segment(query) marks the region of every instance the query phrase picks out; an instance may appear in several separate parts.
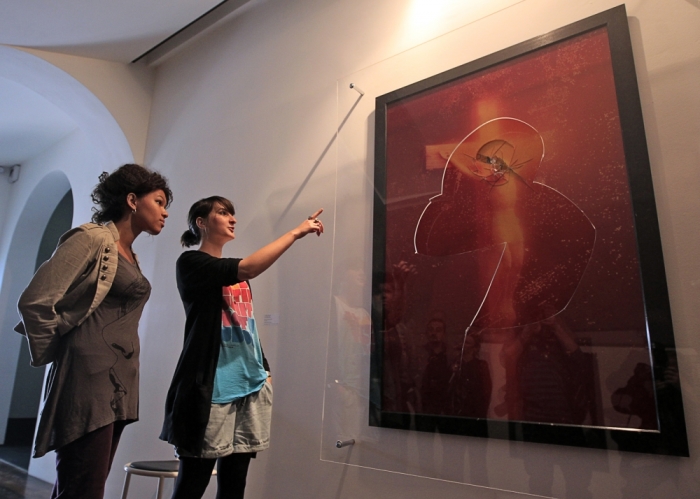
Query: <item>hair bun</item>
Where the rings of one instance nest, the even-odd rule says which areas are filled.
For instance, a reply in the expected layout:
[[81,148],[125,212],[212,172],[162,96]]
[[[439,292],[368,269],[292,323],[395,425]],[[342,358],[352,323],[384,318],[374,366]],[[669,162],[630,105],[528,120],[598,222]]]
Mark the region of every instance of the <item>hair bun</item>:
[[180,240],[182,247],[189,247],[198,244],[201,239],[198,235],[194,233],[190,230],[186,230],[182,235]]

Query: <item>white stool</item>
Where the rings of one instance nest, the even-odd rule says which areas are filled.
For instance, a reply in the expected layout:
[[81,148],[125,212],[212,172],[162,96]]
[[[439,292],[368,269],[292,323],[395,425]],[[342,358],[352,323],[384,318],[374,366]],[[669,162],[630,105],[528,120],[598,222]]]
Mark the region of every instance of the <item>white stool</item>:
[[[179,460],[170,460],[168,461],[143,461],[127,463],[124,467],[126,474],[121,499],[126,499],[128,492],[131,476],[133,474],[145,476],[158,477],[158,482],[156,498],[162,499],[163,487],[165,478],[173,478],[177,477],[179,469]],[[214,469],[211,475],[216,475],[217,471]]]

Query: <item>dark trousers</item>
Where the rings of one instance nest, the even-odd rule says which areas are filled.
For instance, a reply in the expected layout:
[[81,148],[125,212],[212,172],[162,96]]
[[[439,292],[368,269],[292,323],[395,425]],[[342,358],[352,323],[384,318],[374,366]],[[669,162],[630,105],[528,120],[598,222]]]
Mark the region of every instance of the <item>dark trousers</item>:
[[197,499],[202,497],[209,483],[214,466],[218,460],[217,471],[217,492],[216,499],[243,499],[248,469],[253,453],[235,453],[228,456],[216,459],[181,457],[179,472],[176,480],[172,499]]
[[126,425],[125,421],[119,421],[93,431],[66,445],[56,450],[56,462],[57,478],[53,488],[51,499],[103,499],[105,484],[123,430]]

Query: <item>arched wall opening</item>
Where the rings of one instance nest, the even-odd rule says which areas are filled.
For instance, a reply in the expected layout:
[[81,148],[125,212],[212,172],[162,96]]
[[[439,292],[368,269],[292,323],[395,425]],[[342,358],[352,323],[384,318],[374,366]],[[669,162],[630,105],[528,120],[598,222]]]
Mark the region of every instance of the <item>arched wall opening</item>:
[[[11,446],[13,451],[5,459],[24,469],[28,469],[36,424],[40,405],[45,369],[33,368],[30,364],[30,355],[27,342],[21,340],[19,350],[5,435],[5,446]],[[71,228],[73,216],[73,200],[72,191],[70,187],[51,212],[51,199],[39,201],[48,209],[39,215],[45,220],[37,219],[32,221],[21,218],[17,228],[30,233],[38,231],[43,222],[45,226],[41,239],[32,239],[32,247],[36,241],[38,246],[32,272],[36,271],[40,265],[50,258],[61,235]],[[13,241],[9,256],[12,261],[11,268],[15,269],[20,268],[25,271],[31,268],[33,248],[22,248],[27,251],[14,251],[21,243]],[[53,194],[59,194],[63,178],[52,186]],[[32,222],[31,229],[23,224]]]
[[[12,236],[0,293],[4,296],[19,296],[39,265],[50,256],[60,235],[71,227],[73,215],[73,199],[70,184],[65,174],[56,171],[49,174],[36,186],[21,213]],[[41,397],[44,369],[29,367],[29,356],[26,340],[15,333],[15,337],[3,342],[2,348],[14,356],[7,361],[14,362],[15,370],[6,381],[6,388],[10,389],[10,404],[4,404],[0,426],[3,430],[5,445],[13,447],[12,463],[27,469],[29,464],[29,449],[24,449],[31,445]],[[7,318],[2,328],[12,329],[11,319],[16,310],[15,301],[3,300],[0,304],[0,314]]]
[[[12,330],[19,319],[16,309],[17,299],[34,272],[41,239],[54,211],[70,190],[73,200],[69,226],[73,226],[90,220],[92,203],[89,196],[101,172],[110,171],[122,164],[133,162],[133,155],[123,131],[101,101],[76,79],[40,58],[16,49],[0,46],[0,78],[22,87],[27,95],[31,94],[35,109],[37,102],[45,107],[47,116],[61,115],[74,126],[56,141],[18,161],[21,165],[21,175],[17,182],[10,184],[0,176],[0,298],[0,378],[3,382],[0,386],[0,445],[4,442],[10,409],[13,404],[13,391],[23,338]],[[52,453],[42,458],[31,460],[28,474],[49,482],[55,479],[54,457]],[[23,138],[38,136],[42,131],[38,126],[12,130],[15,134],[20,132]],[[52,232],[64,232],[60,226],[50,228]],[[4,131],[0,127],[0,143]],[[50,245],[55,247],[55,239]]]

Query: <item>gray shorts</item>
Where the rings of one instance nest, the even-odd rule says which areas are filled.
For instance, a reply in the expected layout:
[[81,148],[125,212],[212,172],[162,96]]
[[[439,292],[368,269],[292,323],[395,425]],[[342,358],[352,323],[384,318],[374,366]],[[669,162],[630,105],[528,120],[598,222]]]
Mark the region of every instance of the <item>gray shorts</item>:
[[272,385],[268,379],[259,391],[227,404],[212,404],[209,420],[206,428],[202,451],[199,456],[195,456],[181,449],[176,449],[177,455],[181,457],[197,457],[210,459],[228,456],[233,453],[244,453],[261,451],[269,447],[272,403],[273,397]]

